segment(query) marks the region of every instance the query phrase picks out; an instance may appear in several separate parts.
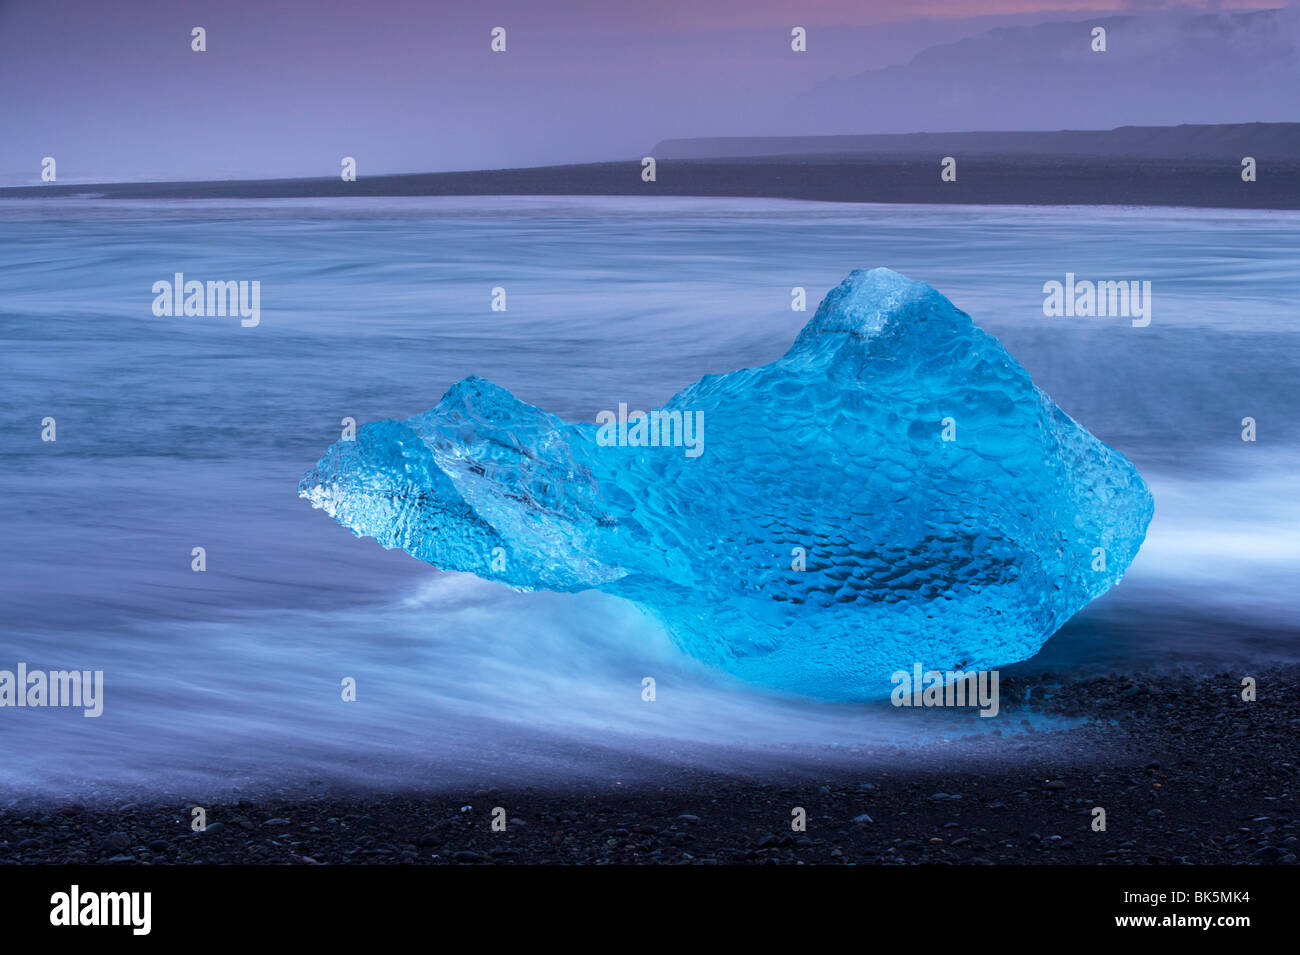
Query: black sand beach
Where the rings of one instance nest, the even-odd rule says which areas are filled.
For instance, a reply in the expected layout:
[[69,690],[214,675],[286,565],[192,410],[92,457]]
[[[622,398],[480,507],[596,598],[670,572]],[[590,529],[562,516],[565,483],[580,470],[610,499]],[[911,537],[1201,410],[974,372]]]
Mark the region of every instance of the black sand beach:
[[[788,772],[745,777],[664,767],[653,782],[624,786],[614,765],[605,784],[570,789],[498,788],[371,794],[324,792],[313,798],[265,793],[206,805],[208,830],[191,832],[188,801],[158,805],[30,805],[0,810],[0,863],[153,864],[232,863],[279,864],[882,864],[1296,864],[1299,829],[1295,815],[1296,733],[1300,726],[1300,666],[1250,672],[1258,682],[1258,701],[1242,702],[1239,674],[1108,676],[1073,682],[1052,674],[1003,681],[1003,717],[1011,727],[1029,713],[1082,720],[1071,729],[1003,734],[886,753],[887,759],[856,760],[846,753],[797,753]],[[506,830],[494,833],[489,822],[497,805],[507,810]],[[792,808],[806,809],[807,832],[791,831]],[[1106,831],[1092,829],[1095,806],[1106,810]]]

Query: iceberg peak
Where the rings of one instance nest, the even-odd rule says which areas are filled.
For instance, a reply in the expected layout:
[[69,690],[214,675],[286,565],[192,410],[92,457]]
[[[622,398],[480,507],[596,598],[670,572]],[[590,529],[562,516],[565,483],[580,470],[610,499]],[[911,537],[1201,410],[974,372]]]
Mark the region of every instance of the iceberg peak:
[[796,344],[824,335],[842,333],[865,339],[875,337],[892,324],[904,322],[933,312],[956,311],[948,300],[926,283],[911,280],[885,267],[868,270],[855,270],[826,295],[812,319],[800,334]]

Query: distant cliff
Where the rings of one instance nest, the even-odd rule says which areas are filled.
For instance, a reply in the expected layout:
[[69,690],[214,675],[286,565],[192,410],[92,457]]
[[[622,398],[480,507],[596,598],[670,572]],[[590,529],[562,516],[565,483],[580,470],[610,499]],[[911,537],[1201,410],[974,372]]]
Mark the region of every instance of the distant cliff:
[[772,156],[893,155],[1047,155],[1098,158],[1235,159],[1250,155],[1258,159],[1300,159],[1300,123],[1242,123],[1220,125],[1126,126],[1108,130],[1006,131],[774,137],[724,137],[663,140],[650,153],[657,159],[751,158]]

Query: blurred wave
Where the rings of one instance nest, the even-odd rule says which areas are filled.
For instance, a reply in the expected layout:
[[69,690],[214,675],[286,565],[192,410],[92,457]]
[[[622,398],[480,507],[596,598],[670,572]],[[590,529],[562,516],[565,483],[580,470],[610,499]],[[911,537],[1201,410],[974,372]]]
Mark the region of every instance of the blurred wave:
[[[1067,412],[1135,462],[1152,487],[1157,511],[1146,544],[1122,584],[1078,615],[1023,669],[1096,670],[1296,659],[1300,505],[1294,494],[1300,415],[1293,374],[1300,361],[1294,301],[1300,218],[1292,213],[1115,209],[847,206],[764,200],[653,200],[567,198],[155,203],[76,201],[0,201],[0,325],[7,361],[0,387],[0,482],[7,508],[0,548],[1,665],[105,670],[105,712],[0,709],[0,797],[74,791],[90,798],[135,789],[159,795],[320,784],[453,786],[507,779],[632,779],[665,764],[752,767],[848,746],[857,756],[985,728],[980,721],[786,699],[741,686],[682,657],[638,610],[601,595],[524,594],[431,568],[352,536],[296,498],[296,480],[339,435],[340,418],[403,417],[428,409],[460,377],[478,373],[571,420],[591,420],[601,407],[656,405],[701,375],[765,362],[783,352],[809,315],[790,311],[791,288],[806,287],[810,308],[852,268],[884,265],[934,285],[998,337]],[[1117,319],[1044,319],[1041,285],[1070,271],[1082,278],[1152,280],[1155,307],[1148,329]],[[191,278],[262,282],[262,325],[244,330],[237,320],[153,317],[151,283],[181,271]],[[57,418],[58,442],[38,440],[43,417]],[[207,572],[190,571],[191,547],[207,548]],[[1258,442],[1240,440],[1244,416],[1258,420]],[[340,680],[357,679],[357,703],[340,700]],[[495,286],[507,288],[508,311],[489,310]],[[641,701],[643,677],[657,679],[655,703]]]

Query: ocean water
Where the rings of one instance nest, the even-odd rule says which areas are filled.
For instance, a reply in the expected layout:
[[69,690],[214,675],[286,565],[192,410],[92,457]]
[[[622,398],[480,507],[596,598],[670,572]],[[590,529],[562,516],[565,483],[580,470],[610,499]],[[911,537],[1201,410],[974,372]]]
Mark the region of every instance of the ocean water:
[[[1157,509],[1146,543],[1122,584],[1077,615],[1034,659],[1002,672],[1124,673],[1186,667],[1241,671],[1300,656],[1295,597],[1300,568],[1300,410],[1299,213],[1213,210],[866,206],[741,199],[443,198],[435,199],[209,202],[0,200],[0,431],[4,532],[0,542],[0,668],[104,670],[104,712],[0,708],[0,799],[71,793],[87,799],[327,786],[452,787],[493,782],[632,781],[678,763],[756,771],[814,752],[866,754],[981,729],[979,720],[781,698],[737,683],[680,656],[655,624],[630,605],[596,594],[519,593],[466,575],[448,574],[354,536],[296,496],[297,480],[340,435],[341,419],[403,418],[429,409],[458,378],[477,373],[570,420],[592,420],[601,408],[656,406],[701,375],[764,363],[784,352],[823,296],[853,268],[885,266],[935,286],[997,337],[1066,412],[1132,460],[1150,484]],[[236,317],[154,317],[152,285],[179,272],[188,279],[260,281],[260,324],[243,328]],[[1044,317],[1043,285],[1066,277],[1152,282],[1152,319]],[[807,289],[808,312],[791,311],[792,287]],[[657,679],[657,701],[641,701],[642,677]],[[206,572],[191,571],[191,548],[206,548]],[[43,418],[57,420],[57,442],[41,441]],[[357,702],[341,701],[343,678],[356,679]],[[1257,441],[1242,441],[1242,418],[1256,419]],[[506,289],[506,311],[491,310],[493,288]]]

